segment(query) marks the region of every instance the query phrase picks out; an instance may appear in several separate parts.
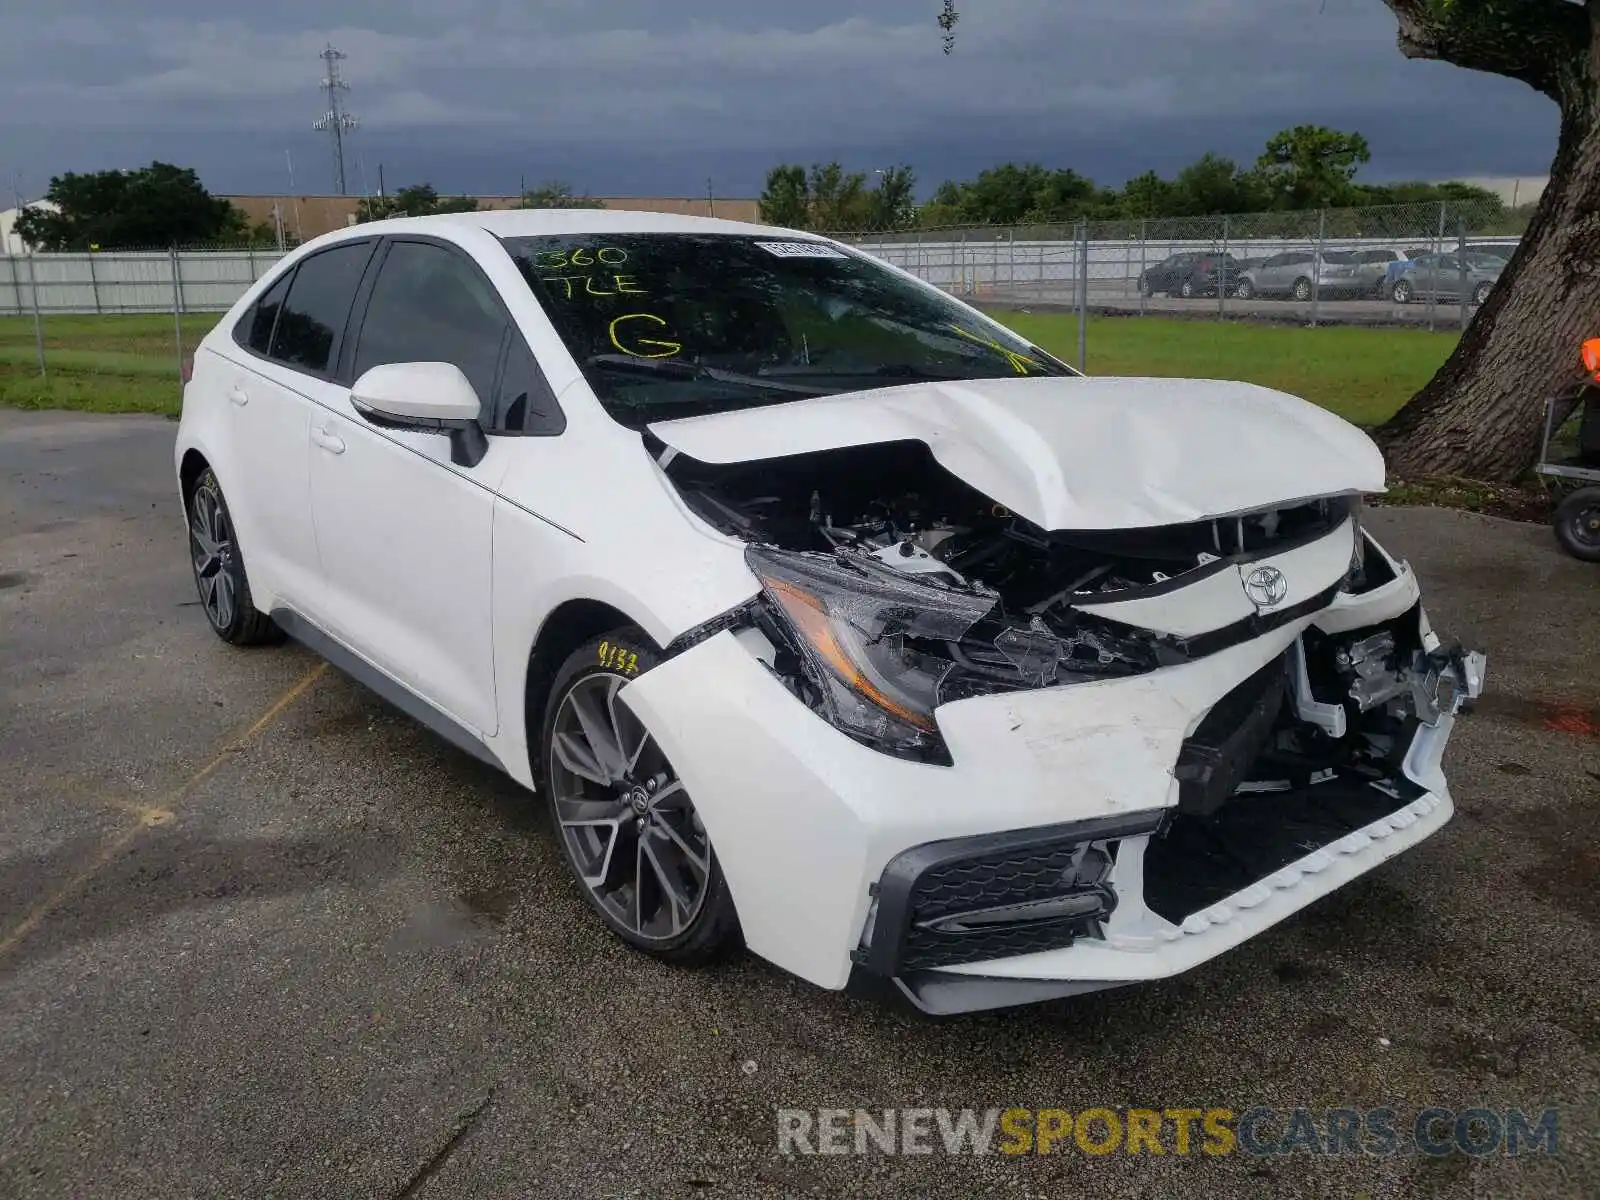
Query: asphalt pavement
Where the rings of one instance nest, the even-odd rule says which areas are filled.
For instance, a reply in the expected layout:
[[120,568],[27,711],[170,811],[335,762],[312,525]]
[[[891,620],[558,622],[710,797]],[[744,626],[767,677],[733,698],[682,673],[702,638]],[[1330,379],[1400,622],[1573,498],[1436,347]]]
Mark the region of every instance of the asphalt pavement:
[[[1489,650],[1489,696],[1459,726],[1447,760],[1459,813],[1437,836],[1232,953],[1170,981],[1036,1008],[937,1022],[815,989],[749,958],[699,972],[671,971],[625,949],[602,930],[566,877],[538,803],[296,647],[238,651],[213,638],[196,606],[171,477],[172,423],[156,419],[0,412],[0,1197],[569,1197],[1441,1195],[1571,1197],[1600,1195],[1600,628],[1596,569],[1561,555],[1548,529],[1448,512],[1391,508],[1372,517],[1380,537],[1418,566],[1437,628]],[[1085,1154],[1067,1142],[1051,1155],[778,1155],[778,1109],[1224,1107],[1240,1113],[1257,1105],[1397,1109],[1559,1110],[1556,1154]]]

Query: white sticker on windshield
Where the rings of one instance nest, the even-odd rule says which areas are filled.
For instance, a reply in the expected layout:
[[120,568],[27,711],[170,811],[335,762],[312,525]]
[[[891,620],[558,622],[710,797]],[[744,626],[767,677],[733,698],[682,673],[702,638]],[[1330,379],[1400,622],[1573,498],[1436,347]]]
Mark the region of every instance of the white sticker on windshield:
[[755,243],[775,256],[790,258],[816,258],[845,259],[847,255],[823,243],[806,241],[796,242],[763,242]]

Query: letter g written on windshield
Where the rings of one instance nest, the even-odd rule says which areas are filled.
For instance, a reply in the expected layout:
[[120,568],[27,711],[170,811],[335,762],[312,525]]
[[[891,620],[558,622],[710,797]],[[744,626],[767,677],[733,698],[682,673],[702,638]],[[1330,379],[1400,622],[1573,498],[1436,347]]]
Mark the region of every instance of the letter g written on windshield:
[[652,332],[659,333],[667,329],[668,323],[661,317],[648,313],[632,313],[619,316],[610,322],[608,331],[611,343],[624,354],[642,358],[669,358],[682,353],[682,343],[647,336]]

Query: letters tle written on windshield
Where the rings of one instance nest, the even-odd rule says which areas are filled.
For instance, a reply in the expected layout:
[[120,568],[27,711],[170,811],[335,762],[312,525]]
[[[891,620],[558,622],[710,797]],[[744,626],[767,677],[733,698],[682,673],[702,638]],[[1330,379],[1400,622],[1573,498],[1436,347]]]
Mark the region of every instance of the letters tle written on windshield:
[[[540,252],[534,258],[534,265],[542,282],[550,286],[555,295],[566,300],[649,295],[634,274],[623,271],[629,260],[628,252],[619,246],[602,246],[597,248],[580,247]],[[670,358],[682,352],[682,344],[665,337],[670,331],[669,321],[649,311],[629,311],[615,317],[608,324],[609,341],[621,353],[640,358]]]

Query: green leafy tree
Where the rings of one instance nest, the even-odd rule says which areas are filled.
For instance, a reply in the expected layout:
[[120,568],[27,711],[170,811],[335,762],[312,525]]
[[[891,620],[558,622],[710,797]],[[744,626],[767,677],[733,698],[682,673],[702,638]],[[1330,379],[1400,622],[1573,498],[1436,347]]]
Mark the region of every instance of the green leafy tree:
[[769,170],[759,201],[760,218],[768,224],[795,229],[809,229],[810,199],[806,170],[802,165],[782,164]]
[[422,183],[403,187],[386,196],[365,198],[358,203],[357,223],[400,217],[412,217],[451,213],[473,212],[479,209],[478,201],[471,196],[440,197],[432,184]]
[[914,171],[908,166],[901,165],[885,169],[878,174],[877,184],[868,195],[868,226],[875,230],[897,230],[907,228],[914,224],[916,219],[915,185],[916,179]]
[[18,218],[16,232],[26,243],[46,251],[116,250],[238,242],[251,236],[254,231],[242,213],[225,200],[210,196],[193,170],[158,161],[143,169],[64,174],[52,178],[46,196],[60,211],[28,207]]
[[[1544,398],[1563,387],[1575,373],[1580,341],[1596,335],[1600,300],[1600,271],[1591,270],[1593,213],[1600,212],[1600,0],[1380,0],[1397,18],[1399,52],[1409,59],[1438,61],[1519,81],[1555,104],[1560,117],[1558,144],[1548,183],[1509,264],[1454,351],[1433,378],[1377,434],[1392,471],[1402,477],[1453,473],[1488,480],[1513,480],[1533,462],[1541,441]],[[945,0],[939,20],[949,50],[958,13],[956,0]]]
[[807,180],[810,205],[810,228],[826,232],[853,232],[867,229],[870,223],[870,201],[866,185],[866,174],[861,172],[846,172],[837,161],[813,166]]
[[538,187],[524,192],[517,207],[525,209],[600,209],[605,207],[603,202],[590,196],[587,192],[580,196],[575,194],[571,185],[563,181],[556,180],[544,183]]
[[1270,197],[1274,208],[1297,210],[1337,206],[1349,203],[1353,191],[1351,182],[1358,168],[1371,159],[1367,140],[1358,133],[1346,133],[1315,125],[1301,125],[1276,133],[1268,142],[1257,162],[1257,172]]

